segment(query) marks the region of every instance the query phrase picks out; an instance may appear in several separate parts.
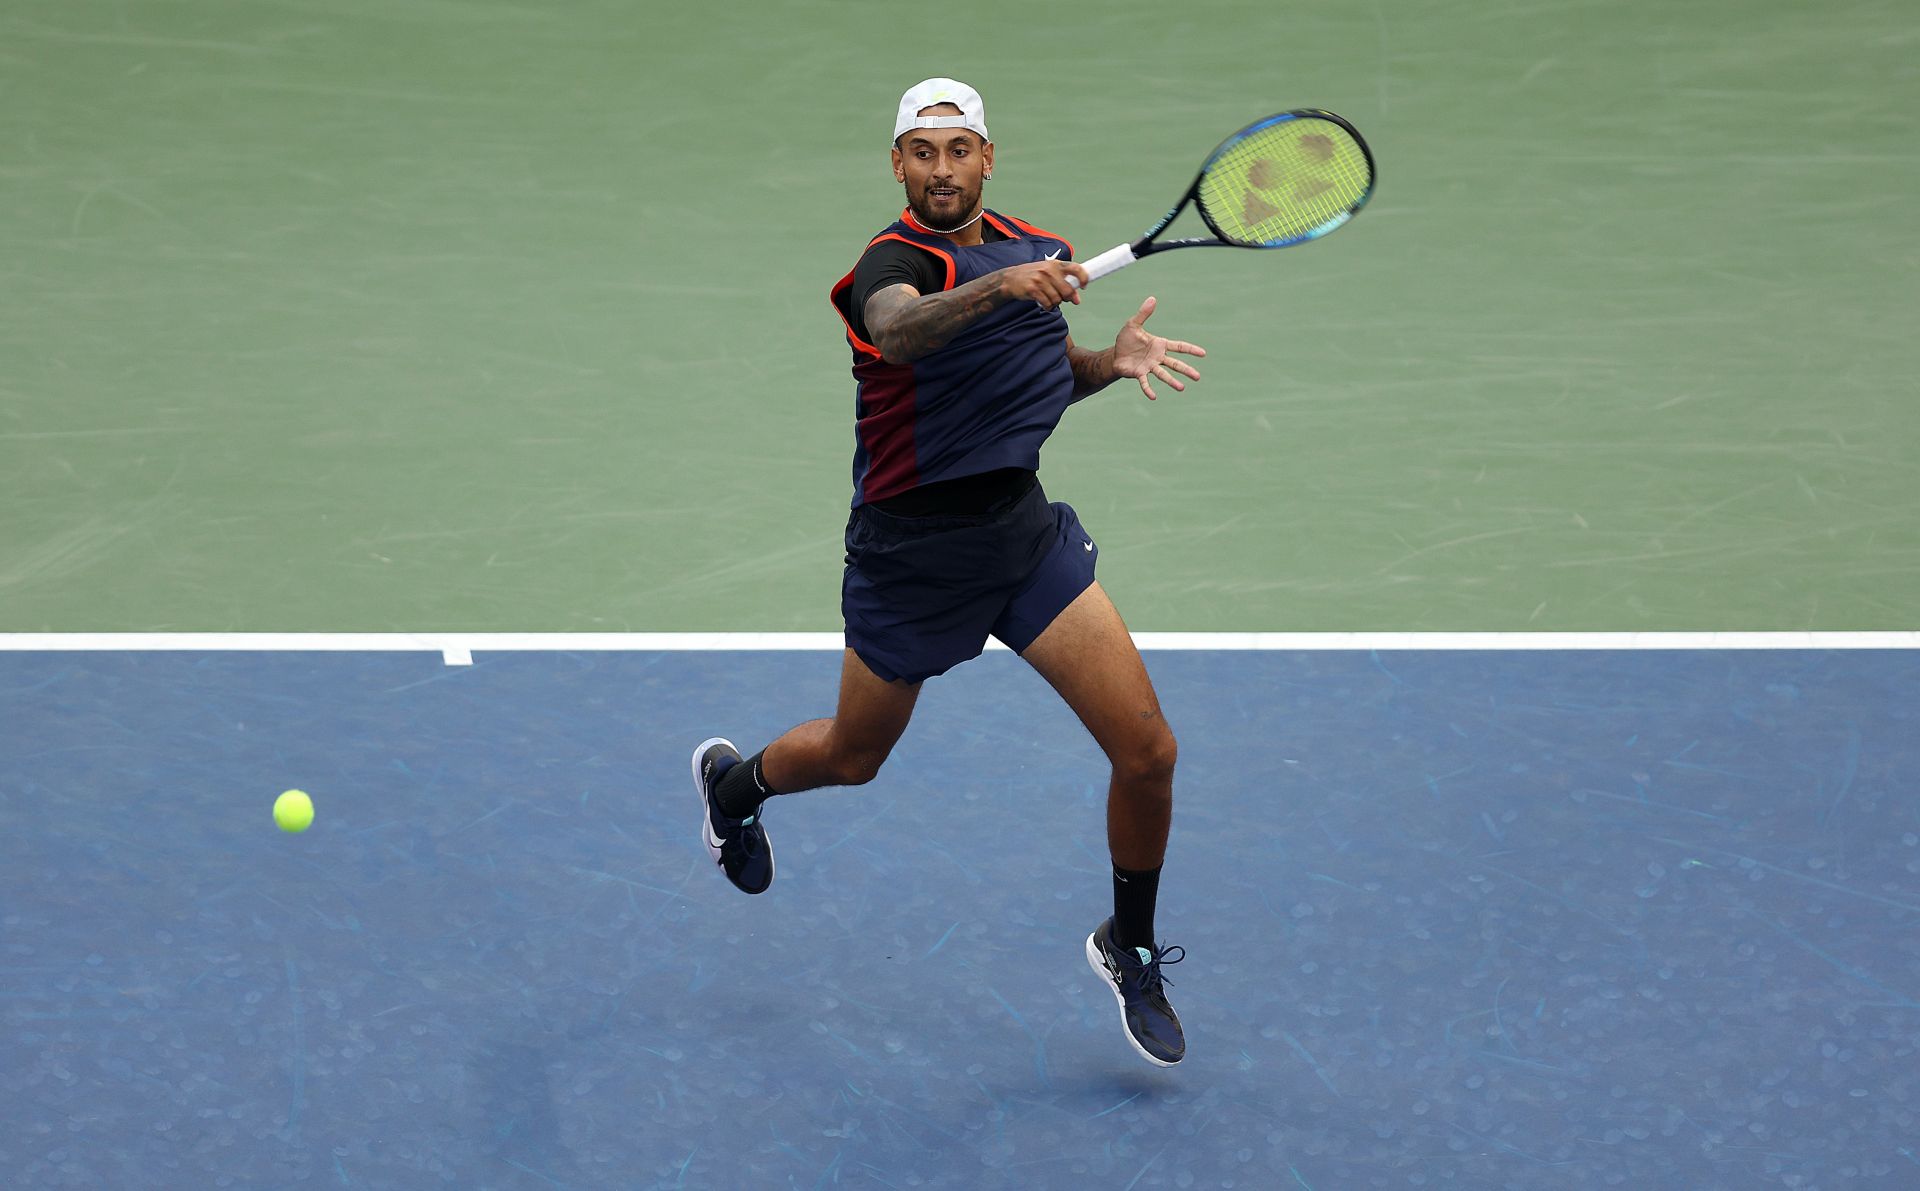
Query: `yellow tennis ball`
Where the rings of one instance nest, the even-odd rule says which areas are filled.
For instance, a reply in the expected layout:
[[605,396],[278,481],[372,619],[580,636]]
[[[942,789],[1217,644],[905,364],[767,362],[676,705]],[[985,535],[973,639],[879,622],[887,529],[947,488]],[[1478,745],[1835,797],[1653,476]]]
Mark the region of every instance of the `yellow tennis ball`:
[[311,799],[305,792],[296,789],[285,791],[276,800],[273,809],[274,820],[282,831],[292,833],[304,832],[311,824],[314,817],[314,809]]

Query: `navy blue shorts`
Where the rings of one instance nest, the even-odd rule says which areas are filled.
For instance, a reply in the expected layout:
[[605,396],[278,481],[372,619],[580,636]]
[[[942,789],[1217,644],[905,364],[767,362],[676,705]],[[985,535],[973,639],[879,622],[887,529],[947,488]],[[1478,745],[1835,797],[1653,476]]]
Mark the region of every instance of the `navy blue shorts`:
[[971,516],[898,517],[865,506],[855,509],[847,525],[842,604],[847,645],[882,679],[920,682],[981,654],[990,634],[1016,652],[1024,651],[1070,603],[1093,583],[1098,549],[1069,505],[1049,502],[1038,483],[1004,510]]

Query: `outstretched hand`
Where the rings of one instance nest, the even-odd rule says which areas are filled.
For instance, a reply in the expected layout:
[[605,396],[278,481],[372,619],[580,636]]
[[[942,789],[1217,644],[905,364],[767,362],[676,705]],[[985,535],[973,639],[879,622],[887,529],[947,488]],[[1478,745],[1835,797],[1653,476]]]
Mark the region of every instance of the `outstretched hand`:
[[1163,338],[1147,332],[1144,325],[1156,308],[1157,300],[1148,296],[1135,315],[1125,323],[1116,338],[1112,358],[1115,374],[1136,379],[1144,395],[1150,400],[1157,399],[1149,378],[1158,377],[1177,391],[1184,391],[1185,386],[1176,374],[1197,381],[1201,374],[1185,361],[1172,357],[1169,352],[1204,358],[1205,349],[1191,343]]

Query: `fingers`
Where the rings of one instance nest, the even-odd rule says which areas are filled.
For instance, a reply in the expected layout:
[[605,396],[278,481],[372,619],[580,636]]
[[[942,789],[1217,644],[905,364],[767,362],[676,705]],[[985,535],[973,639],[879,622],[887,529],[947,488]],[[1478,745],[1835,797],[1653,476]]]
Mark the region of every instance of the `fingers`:
[[1162,362],[1163,366],[1178,372],[1190,379],[1197,380],[1201,379],[1199,371],[1184,361],[1168,358]]
[[1066,282],[1049,279],[1038,288],[1032,299],[1044,309],[1051,310],[1066,302],[1078,303],[1082,301],[1081,295]]
[[1138,327],[1143,325],[1153,312],[1157,304],[1157,298],[1150,296],[1145,299],[1136,315],[1128,320],[1128,325]]
[[1138,380],[1141,390],[1148,400],[1157,400],[1156,395],[1151,385],[1145,376],[1140,376]]
[[1088,283],[1090,279],[1084,266],[1071,262],[1056,262],[1060,268],[1058,281],[1064,300],[1069,300],[1077,304],[1082,302],[1081,290]]
[[1046,309],[1053,309],[1066,302],[1080,303],[1083,299],[1079,288],[1087,281],[1085,268],[1072,262],[1056,261],[1037,262],[1033,299]]
[[1155,366],[1152,370],[1152,374],[1169,384],[1176,391],[1184,391],[1185,385],[1171,373],[1165,364]]
[[1166,344],[1167,350],[1203,358],[1207,354],[1204,349],[1196,345],[1182,341],[1174,341],[1168,340]]

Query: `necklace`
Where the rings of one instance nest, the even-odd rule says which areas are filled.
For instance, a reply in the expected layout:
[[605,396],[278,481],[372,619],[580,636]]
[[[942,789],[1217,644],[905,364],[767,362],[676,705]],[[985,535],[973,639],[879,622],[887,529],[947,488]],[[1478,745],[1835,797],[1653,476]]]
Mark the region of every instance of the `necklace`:
[[921,224],[926,230],[945,235],[955,234],[980,220],[984,213],[984,206],[971,218],[956,227],[945,229],[939,229],[923,222]]

